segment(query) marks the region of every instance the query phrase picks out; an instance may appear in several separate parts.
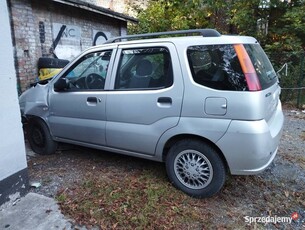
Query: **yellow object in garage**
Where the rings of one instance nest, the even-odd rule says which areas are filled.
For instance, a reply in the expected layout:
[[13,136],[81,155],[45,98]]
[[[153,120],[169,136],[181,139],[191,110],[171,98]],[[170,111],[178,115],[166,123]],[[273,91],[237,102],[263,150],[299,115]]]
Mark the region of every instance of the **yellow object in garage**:
[[39,69],[39,80],[45,80],[53,77],[59,73],[62,69],[63,68],[43,68]]

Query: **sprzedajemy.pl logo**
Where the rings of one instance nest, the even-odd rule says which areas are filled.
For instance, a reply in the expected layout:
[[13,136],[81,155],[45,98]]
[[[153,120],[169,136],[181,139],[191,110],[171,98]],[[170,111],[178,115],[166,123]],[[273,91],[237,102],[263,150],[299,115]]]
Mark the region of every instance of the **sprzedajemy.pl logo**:
[[[253,223],[259,223],[266,224],[271,223],[275,224],[282,223],[287,223],[291,224],[293,222],[291,221],[300,222],[301,218],[302,216],[297,212],[293,212],[290,217],[283,217],[275,215],[273,216],[265,216],[257,217],[245,216],[244,218],[246,223],[252,224]],[[302,223],[300,224],[305,224],[305,217],[304,220],[301,221]]]

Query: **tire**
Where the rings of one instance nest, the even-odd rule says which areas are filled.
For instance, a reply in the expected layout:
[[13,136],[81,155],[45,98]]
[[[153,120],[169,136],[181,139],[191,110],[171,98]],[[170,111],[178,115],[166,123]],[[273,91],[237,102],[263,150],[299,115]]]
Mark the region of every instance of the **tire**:
[[48,127],[45,123],[45,122],[39,119],[33,119],[29,121],[27,129],[27,138],[32,149],[35,152],[42,155],[47,155],[55,153],[55,152],[57,148],[57,142],[53,141],[53,140],[50,134]]
[[45,68],[64,68],[69,62],[69,61],[64,59],[48,58],[39,58],[38,63],[38,69]]
[[171,147],[166,158],[166,166],[167,174],[171,183],[176,187],[192,197],[199,198],[206,198],[215,195],[223,187],[226,177],[226,169],[224,164],[217,151],[209,145],[201,141],[191,139],[188,139],[180,141]]

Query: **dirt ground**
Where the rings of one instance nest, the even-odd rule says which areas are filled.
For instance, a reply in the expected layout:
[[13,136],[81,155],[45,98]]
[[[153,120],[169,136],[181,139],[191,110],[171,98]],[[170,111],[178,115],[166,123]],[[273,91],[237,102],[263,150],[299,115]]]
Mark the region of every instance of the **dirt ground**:
[[[94,221],[87,220],[85,216],[79,214],[75,207],[84,199],[84,194],[78,194],[84,191],[80,187],[87,181],[101,180],[107,181],[107,187],[111,181],[115,186],[122,187],[125,183],[134,180],[139,174],[143,176],[138,181],[142,181],[144,175],[151,184],[157,185],[161,183],[167,186],[167,178],[164,164],[126,156],[76,146],[60,144],[57,154],[48,156],[41,156],[33,153],[27,145],[27,155],[30,181],[31,191],[51,197],[55,197],[61,205],[64,214],[75,220],[75,224],[84,224],[89,228],[93,226],[103,228],[131,229],[139,226],[152,229],[305,229],[305,115],[305,111],[289,109],[285,109],[285,125],[278,153],[272,165],[261,174],[253,176],[229,176],[221,192],[212,198],[200,200],[189,198],[179,193],[176,205],[180,210],[177,214],[170,217],[170,223],[161,225],[155,225],[151,223],[136,222],[132,223],[127,219],[123,219],[122,223],[117,219],[112,223],[112,218],[109,223],[95,218]],[[159,205],[165,207],[167,202],[171,202],[177,190],[170,185],[164,195],[167,201],[162,204],[163,199],[158,198]],[[156,217],[152,218],[153,212],[147,211],[148,221],[160,221]],[[283,223],[282,217],[292,217],[291,223]],[[182,213],[188,213],[192,210],[193,219],[185,217]],[[185,218],[183,224],[178,221],[181,215]],[[269,223],[273,219],[277,219],[277,223]],[[179,199],[184,201],[183,205],[179,203]],[[73,193],[74,199],[68,196]],[[63,193],[65,200],[61,200]],[[133,206],[140,207],[138,203]],[[133,197],[130,193],[127,197]],[[79,196],[83,199],[77,200]]]

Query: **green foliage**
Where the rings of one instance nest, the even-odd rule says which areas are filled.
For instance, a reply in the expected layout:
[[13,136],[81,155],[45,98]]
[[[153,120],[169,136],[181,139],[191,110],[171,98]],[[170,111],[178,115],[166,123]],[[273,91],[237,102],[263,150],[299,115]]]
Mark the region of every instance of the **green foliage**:
[[151,0],[148,5],[148,8],[145,10],[135,9],[138,14],[139,24],[137,25],[132,25],[128,28],[130,33],[144,33],[164,31],[179,30],[184,29],[203,28],[208,26],[208,17],[209,13],[207,8],[201,1],[197,0],[185,1],[185,4],[181,4],[181,1],[175,0]]
[[258,9],[260,1],[261,0],[251,0],[245,1],[241,0],[237,0],[233,2],[233,3],[230,10],[230,23],[232,23],[236,29],[239,34],[256,36],[257,34],[257,19],[261,16],[259,15],[263,13],[260,13]]
[[281,75],[280,80],[280,84],[283,89],[281,95],[281,100],[286,102],[290,102],[294,101],[297,97],[297,95],[298,91],[290,88],[297,88],[299,83],[299,70],[300,66],[298,65],[288,65],[289,70],[289,74],[287,76],[283,74]]
[[286,33],[291,33],[295,35],[300,41],[304,48],[305,44],[305,3],[302,4],[294,7],[293,7],[288,11],[286,12],[284,16],[284,21],[285,19],[286,23],[285,27]]
[[305,48],[305,0],[292,0],[288,1],[278,0],[210,0],[185,0],[182,4],[181,0],[150,0],[146,10],[136,9],[138,15],[139,23],[129,27],[129,33],[145,33],[186,29],[203,28],[214,28],[223,33],[255,36],[268,54],[275,69],[279,69],[286,62],[289,66],[289,77],[285,77],[284,83],[285,87],[291,86],[296,87],[296,82],[300,75],[299,66],[299,55]]
[[[225,1],[221,0],[185,0],[182,5],[181,0],[150,0],[147,9],[143,10],[138,8],[133,9],[137,12],[139,23],[136,25],[129,26],[129,33],[143,33],[165,31],[185,29],[204,28],[210,27],[215,28],[223,33],[233,33],[253,36],[259,39],[262,45],[267,47],[267,49],[272,50],[299,51],[301,46],[305,46],[305,5],[304,0],[293,0],[289,1],[273,0],[268,1],[266,0],[229,0]],[[258,21],[269,23],[265,32],[258,29]]]

